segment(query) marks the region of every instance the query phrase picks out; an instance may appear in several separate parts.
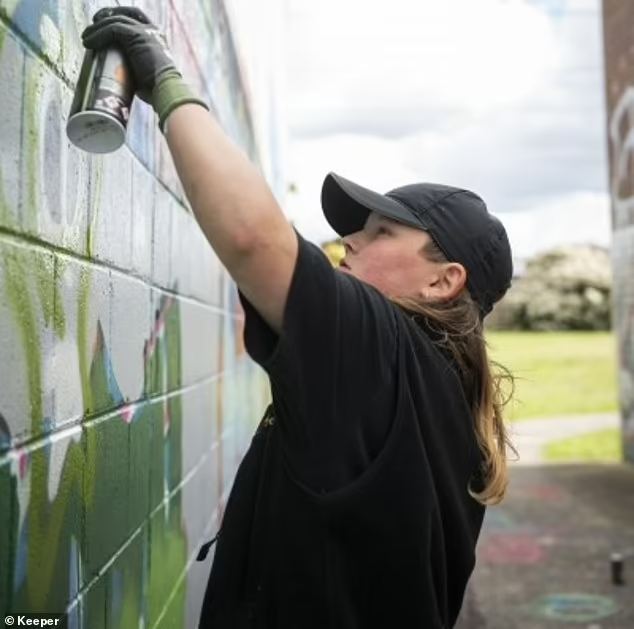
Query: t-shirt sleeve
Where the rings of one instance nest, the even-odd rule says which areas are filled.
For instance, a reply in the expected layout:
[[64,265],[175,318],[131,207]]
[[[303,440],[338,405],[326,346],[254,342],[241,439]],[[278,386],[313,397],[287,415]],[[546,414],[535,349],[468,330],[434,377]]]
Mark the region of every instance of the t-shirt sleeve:
[[278,336],[266,323],[244,296],[240,295],[245,312],[245,345],[249,354],[269,375],[275,400],[284,405],[285,426],[280,426],[286,440],[295,451],[307,450],[329,454],[332,459],[328,465],[335,465],[337,457],[357,459],[355,465],[366,467],[387,435],[391,418],[386,417],[384,424],[362,421],[377,398],[388,399],[393,383],[397,341],[396,308],[374,288],[348,274],[335,270],[322,250],[298,235],[298,255],[285,308],[281,332]]

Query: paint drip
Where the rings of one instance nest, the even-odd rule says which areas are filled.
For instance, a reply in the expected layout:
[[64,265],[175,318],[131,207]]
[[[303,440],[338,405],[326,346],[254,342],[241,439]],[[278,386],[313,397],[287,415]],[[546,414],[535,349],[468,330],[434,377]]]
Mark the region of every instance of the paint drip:
[[114,152],[122,146],[125,140],[131,105],[134,97],[134,89],[131,75],[124,56],[118,48],[109,48],[98,51],[87,50],[83,61],[72,104],[67,125],[67,134],[70,141],[82,150],[92,153],[107,153]]

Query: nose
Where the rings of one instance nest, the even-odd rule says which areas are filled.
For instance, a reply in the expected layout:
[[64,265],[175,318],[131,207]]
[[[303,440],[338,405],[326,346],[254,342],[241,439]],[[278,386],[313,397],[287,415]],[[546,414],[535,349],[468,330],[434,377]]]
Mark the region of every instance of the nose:
[[356,232],[343,238],[343,243],[346,254],[354,254],[358,252],[360,248],[360,240],[359,236],[362,232]]

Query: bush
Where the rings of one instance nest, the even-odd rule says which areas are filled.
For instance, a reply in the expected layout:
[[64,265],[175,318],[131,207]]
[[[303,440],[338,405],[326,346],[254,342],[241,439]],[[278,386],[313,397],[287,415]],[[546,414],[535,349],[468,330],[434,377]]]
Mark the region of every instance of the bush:
[[611,292],[612,278],[609,251],[597,246],[584,245],[557,248],[537,256],[528,261],[524,274],[515,280],[507,295],[495,308],[487,320],[487,327],[498,329],[538,330],[609,330],[611,326]]

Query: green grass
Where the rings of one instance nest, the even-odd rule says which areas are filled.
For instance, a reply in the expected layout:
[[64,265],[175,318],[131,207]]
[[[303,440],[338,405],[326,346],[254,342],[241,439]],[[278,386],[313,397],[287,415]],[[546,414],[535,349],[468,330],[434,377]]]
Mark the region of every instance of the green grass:
[[618,462],[622,460],[622,452],[621,431],[615,428],[597,431],[582,435],[552,442],[545,446],[542,453],[545,460],[549,462],[587,461],[608,462]]
[[613,333],[595,332],[498,332],[488,331],[487,336],[491,358],[509,368],[516,378],[515,400],[508,407],[507,415],[510,420],[517,419],[590,413],[612,412],[617,410],[616,357],[616,342]]

